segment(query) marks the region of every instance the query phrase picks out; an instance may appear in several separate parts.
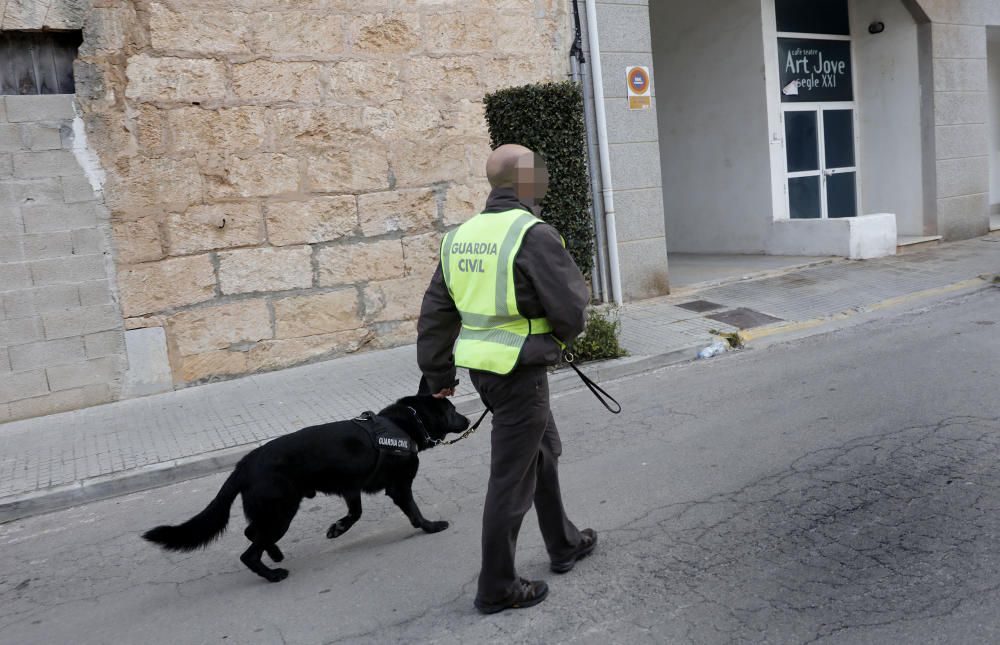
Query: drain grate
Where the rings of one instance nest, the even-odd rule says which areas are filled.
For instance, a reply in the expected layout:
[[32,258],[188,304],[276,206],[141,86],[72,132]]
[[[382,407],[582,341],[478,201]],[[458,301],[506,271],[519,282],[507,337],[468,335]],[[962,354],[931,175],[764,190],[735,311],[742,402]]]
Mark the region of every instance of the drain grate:
[[675,306],[694,312],[701,313],[711,311],[722,308],[724,306],[719,304],[705,300],[697,300],[677,305]]
[[733,326],[739,329],[747,329],[766,325],[777,322],[781,322],[783,319],[772,316],[747,308],[738,308],[707,316],[707,318]]

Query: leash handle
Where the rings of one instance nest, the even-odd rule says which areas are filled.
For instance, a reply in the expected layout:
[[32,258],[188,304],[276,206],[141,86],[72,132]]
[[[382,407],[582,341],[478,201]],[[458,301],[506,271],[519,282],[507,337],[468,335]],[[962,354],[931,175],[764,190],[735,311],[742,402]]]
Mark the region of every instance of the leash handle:
[[[577,374],[583,382],[605,408],[613,414],[621,414],[622,408],[619,402],[580,370],[571,359],[572,354],[568,354],[567,361],[570,366]],[[618,409],[613,409],[606,400],[610,400]]]

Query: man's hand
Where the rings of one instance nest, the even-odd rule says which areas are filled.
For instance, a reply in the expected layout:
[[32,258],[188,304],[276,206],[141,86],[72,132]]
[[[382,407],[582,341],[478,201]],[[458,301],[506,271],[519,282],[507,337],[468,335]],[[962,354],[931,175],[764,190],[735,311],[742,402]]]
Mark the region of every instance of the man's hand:
[[433,398],[438,399],[446,398],[455,395],[455,388],[444,388],[437,393],[433,394]]

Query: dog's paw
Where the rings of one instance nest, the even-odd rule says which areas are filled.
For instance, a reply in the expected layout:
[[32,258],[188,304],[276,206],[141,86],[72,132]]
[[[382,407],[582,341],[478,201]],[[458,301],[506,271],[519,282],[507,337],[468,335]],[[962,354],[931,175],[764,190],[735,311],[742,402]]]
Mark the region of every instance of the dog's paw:
[[340,521],[338,521],[331,525],[326,533],[326,537],[329,539],[337,538],[347,532],[351,525],[346,525]]
[[287,578],[290,572],[286,569],[280,568],[276,568],[271,570],[264,576],[270,583],[279,582]]
[[423,530],[428,533],[435,533],[440,532],[446,530],[450,526],[448,521],[434,521],[432,522],[428,522],[422,526]]

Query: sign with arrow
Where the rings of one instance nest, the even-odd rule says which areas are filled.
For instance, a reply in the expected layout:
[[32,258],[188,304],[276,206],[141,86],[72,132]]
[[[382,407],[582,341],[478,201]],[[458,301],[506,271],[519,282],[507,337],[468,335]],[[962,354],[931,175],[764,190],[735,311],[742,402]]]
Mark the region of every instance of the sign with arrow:
[[852,67],[850,41],[817,39],[778,38],[781,97],[782,102],[820,102],[853,101]]

